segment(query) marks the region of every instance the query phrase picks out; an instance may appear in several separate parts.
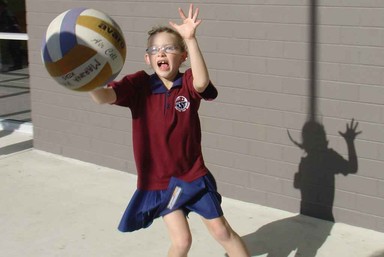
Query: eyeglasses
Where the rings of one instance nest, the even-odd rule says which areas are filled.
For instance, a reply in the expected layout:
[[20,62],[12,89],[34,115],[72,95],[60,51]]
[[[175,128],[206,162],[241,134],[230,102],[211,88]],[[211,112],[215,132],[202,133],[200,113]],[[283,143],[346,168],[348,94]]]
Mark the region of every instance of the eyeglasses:
[[161,47],[156,46],[152,46],[146,49],[146,52],[151,55],[153,55],[157,54],[161,51],[162,51],[169,54],[175,54],[179,52],[180,48],[176,46],[172,45],[168,45],[164,46],[159,46]]

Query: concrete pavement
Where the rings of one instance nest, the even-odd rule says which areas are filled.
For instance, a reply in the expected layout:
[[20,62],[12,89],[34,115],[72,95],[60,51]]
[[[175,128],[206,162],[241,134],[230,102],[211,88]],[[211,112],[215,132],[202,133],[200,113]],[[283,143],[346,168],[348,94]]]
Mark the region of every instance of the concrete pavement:
[[[120,218],[135,188],[136,177],[130,174],[32,149],[32,134],[1,130],[0,138],[0,256],[9,257],[118,257],[128,256],[134,257],[165,256],[169,245],[166,230],[160,218],[150,228],[132,233],[125,234],[118,232],[116,228]],[[290,256],[349,257],[384,257],[384,233],[377,232],[339,223],[332,223],[257,205],[224,198],[223,207],[226,216],[232,226],[245,240],[253,256],[286,257]],[[194,242],[190,253],[190,257],[224,257],[225,251],[210,237],[197,215],[190,214],[190,224]]]

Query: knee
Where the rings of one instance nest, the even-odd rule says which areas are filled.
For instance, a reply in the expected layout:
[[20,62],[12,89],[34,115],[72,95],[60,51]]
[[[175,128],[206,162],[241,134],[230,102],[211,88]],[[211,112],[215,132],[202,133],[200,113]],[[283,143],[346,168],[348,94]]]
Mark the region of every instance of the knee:
[[235,233],[227,224],[218,224],[215,226],[211,227],[211,233],[214,238],[218,241],[220,242],[224,242],[228,241],[232,239]]

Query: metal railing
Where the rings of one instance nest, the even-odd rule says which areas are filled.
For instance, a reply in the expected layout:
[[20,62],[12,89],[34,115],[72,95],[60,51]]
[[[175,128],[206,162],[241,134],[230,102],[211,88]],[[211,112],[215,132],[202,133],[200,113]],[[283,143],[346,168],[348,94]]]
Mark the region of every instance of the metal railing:
[[27,34],[25,33],[10,33],[0,32],[0,41],[1,39],[6,40],[28,40],[29,38]]

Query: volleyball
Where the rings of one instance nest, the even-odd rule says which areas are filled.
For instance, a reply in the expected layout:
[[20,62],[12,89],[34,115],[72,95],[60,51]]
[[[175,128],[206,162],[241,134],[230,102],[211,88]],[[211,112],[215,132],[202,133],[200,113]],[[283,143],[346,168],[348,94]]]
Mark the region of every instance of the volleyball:
[[105,85],[116,77],[119,73],[124,65],[126,54],[126,46],[124,36],[118,24],[108,15],[98,10],[87,8],[75,8],[66,11],[57,16],[49,25],[44,36],[41,52],[42,61],[51,77],[61,85],[71,90],[80,91],[90,91],[98,87]]

